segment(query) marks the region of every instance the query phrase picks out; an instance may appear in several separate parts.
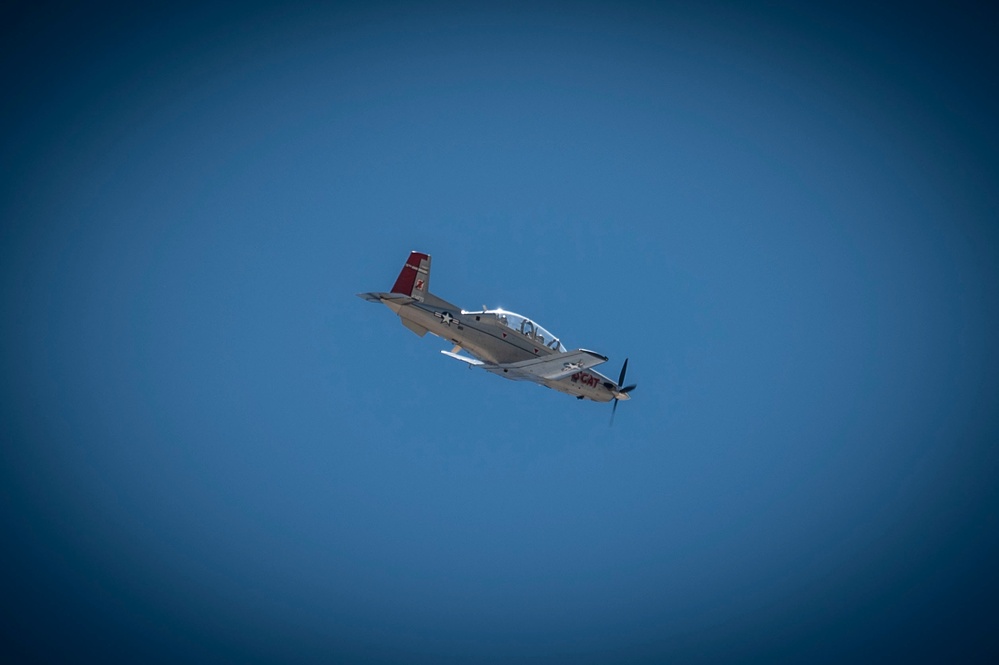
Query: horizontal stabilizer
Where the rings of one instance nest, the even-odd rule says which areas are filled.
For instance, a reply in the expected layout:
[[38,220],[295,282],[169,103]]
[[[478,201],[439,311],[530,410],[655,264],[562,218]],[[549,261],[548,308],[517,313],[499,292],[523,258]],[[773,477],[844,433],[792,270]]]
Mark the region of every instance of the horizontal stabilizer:
[[[361,298],[369,302],[385,304],[391,310],[398,315],[402,307],[417,301],[413,297],[392,293],[377,292],[375,293],[366,293],[356,294]],[[423,335],[419,331],[413,330],[418,334]]]
[[419,324],[404,317],[400,317],[402,324],[407,328],[422,338],[429,330],[427,328],[420,325]]
[[376,292],[355,294],[359,297],[369,302],[377,303],[390,301],[400,305],[407,304],[416,300],[409,296],[394,293]]

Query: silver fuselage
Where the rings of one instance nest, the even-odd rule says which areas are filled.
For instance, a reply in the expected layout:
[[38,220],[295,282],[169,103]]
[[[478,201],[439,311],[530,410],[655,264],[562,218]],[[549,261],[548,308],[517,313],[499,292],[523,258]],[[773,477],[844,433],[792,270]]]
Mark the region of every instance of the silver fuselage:
[[[564,349],[560,342],[535,323],[511,312],[499,310],[465,311],[428,293],[424,300],[381,300],[391,309],[396,312],[406,327],[420,335],[429,332],[450,342],[483,362],[500,365],[513,363],[555,354]],[[577,372],[560,380],[532,380],[555,390],[599,402],[608,402],[617,397],[627,399],[627,395],[615,394],[618,386],[609,378],[591,368]],[[504,316],[521,318],[529,325],[512,327],[503,321]],[[523,378],[506,372],[495,372],[506,378],[519,380]]]

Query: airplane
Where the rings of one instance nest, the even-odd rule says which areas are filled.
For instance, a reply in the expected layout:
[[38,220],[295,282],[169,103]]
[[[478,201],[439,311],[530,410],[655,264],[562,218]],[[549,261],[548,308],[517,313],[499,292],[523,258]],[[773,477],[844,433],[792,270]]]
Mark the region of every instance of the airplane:
[[442,354],[510,380],[530,381],[573,396],[598,402],[613,402],[612,418],[619,400],[628,400],[636,385],[623,385],[628,363],[626,358],[617,383],[591,368],[608,361],[608,357],[586,349],[567,350],[559,339],[537,323],[521,315],[501,309],[484,309],[477,311],[467,311],[431,293],[430,288],[431,256],[425,253],[413,251],[404,265],[390,292],[361,293],[357,296],[369,302],[382,303],[399,316],[404,326],[421,337],[429,332],[454,344],[452,351],[441,350]]

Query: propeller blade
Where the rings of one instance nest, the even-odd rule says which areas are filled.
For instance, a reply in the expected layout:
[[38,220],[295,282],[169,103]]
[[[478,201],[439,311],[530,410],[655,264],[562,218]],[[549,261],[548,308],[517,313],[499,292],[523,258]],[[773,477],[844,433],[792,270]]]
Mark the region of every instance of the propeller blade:
[[[628,364],[628,360],[627,357],[623,364],[619,379],[617,383],[617,392],[620,393],[626,394],[633,390],[637,387],[637,383],[632,385],[621,388],[619,387],[623,385]],[[613,425],[615,415],[619,400],[617,397],[614,397],[610,425]],[[611,388],[608,384],[607,388]]]
[[617,386],[621,386],[623,384],[628,364],[628,360],[627,357],[623,364]]

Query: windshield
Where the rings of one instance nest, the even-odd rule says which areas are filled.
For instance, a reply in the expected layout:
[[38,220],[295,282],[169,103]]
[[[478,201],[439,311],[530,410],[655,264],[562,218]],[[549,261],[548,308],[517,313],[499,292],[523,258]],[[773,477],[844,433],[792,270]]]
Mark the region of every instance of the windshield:
[[536,323],[518,314],[500,309],[486,311],[483,313],[495,316],[497,320],[512,329],[524,335],[557,352],[566,352],[565,348],[557,337]]

